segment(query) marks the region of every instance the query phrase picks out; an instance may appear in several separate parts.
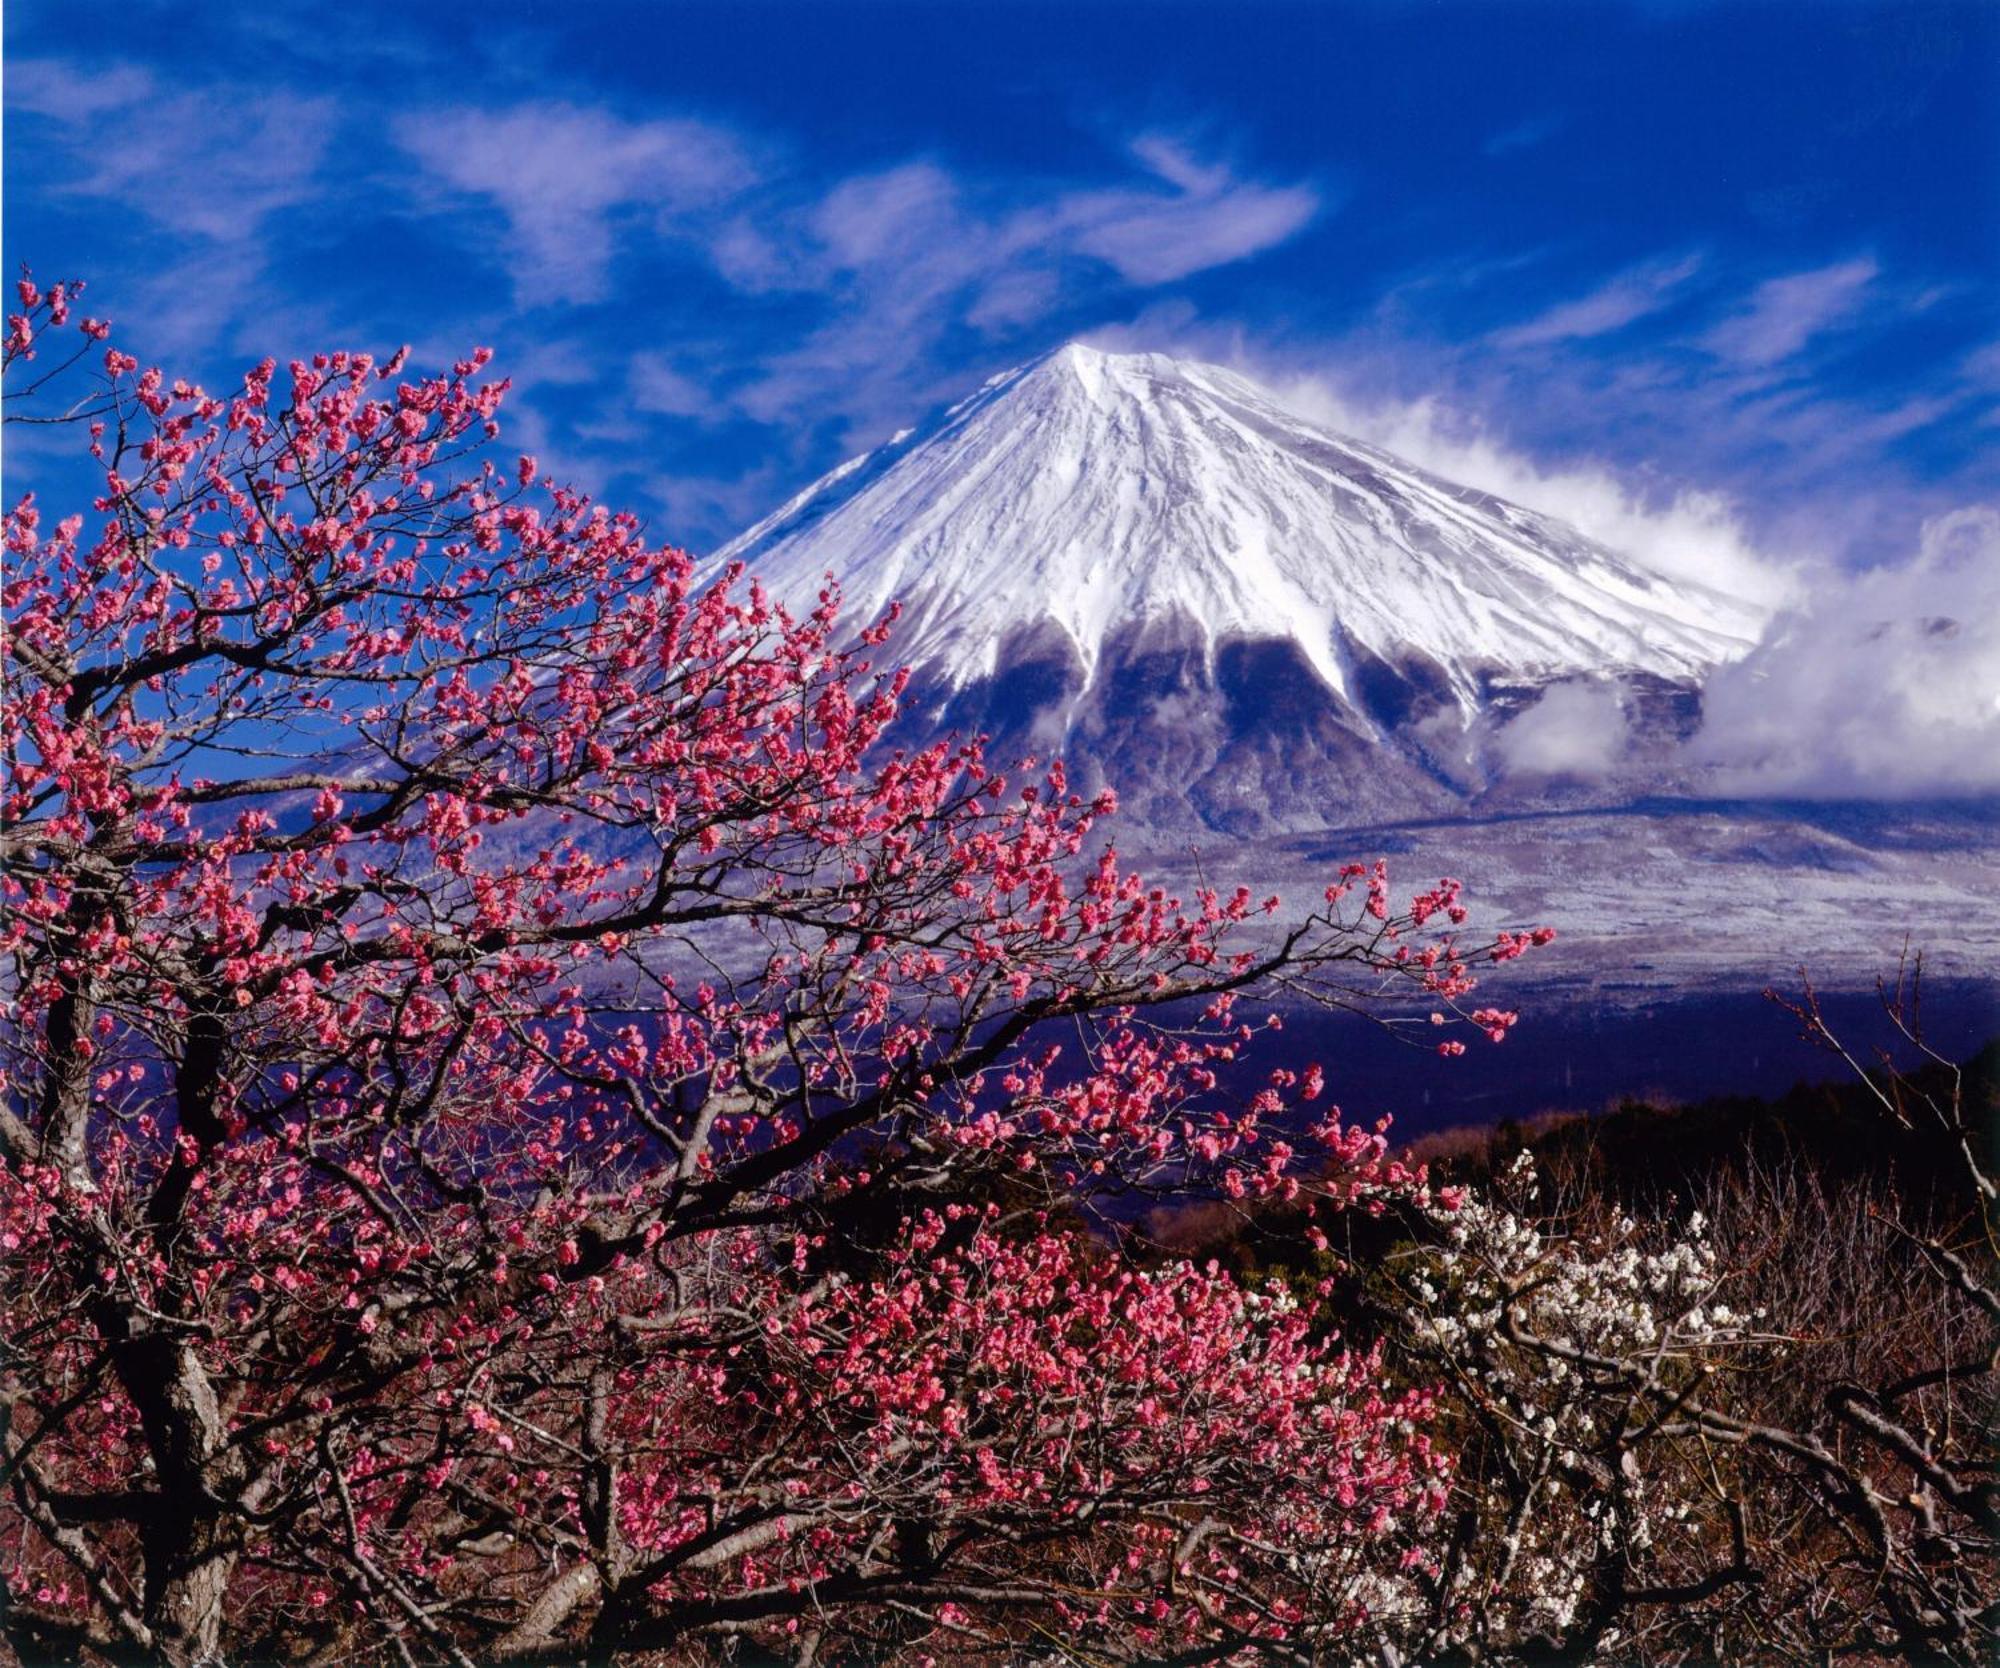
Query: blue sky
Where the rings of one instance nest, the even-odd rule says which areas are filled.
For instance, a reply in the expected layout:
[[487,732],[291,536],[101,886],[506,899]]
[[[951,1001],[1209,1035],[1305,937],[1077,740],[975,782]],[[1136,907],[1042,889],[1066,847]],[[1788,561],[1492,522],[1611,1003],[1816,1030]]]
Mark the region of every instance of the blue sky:
[[511,438],[691,549],[708,549],[825,469],[997,371],[1076,335],[1236,362],[1375,439],[1608,530],[1712,530],[1749,548],[1871,564],[1914,550],[1925,518],[1999,496],[2000,7],[1842,4],[1125,5],[575,4],[249,6],[14,0],[6,8],[5,254],[48,278],[80,273],[133,350],[211,384],[265,354],[408,342],[437,358],[486,341],[517,381]]

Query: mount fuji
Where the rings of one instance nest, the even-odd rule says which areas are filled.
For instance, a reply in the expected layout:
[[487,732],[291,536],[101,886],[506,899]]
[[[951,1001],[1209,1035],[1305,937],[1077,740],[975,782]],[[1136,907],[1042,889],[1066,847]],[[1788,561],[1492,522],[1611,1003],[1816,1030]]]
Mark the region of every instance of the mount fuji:
[[1679,1000],[1693,990],[1759,988],[1807,961],[1823,979],[1864,989],[1883,969],[1884,946],[1909,935],[1944,979],[1988,980],[1986,946],[2000,936],[1999,839],[1982,808],[1948,804],[1754,802],[1708,795],[1679,743],[1700,723],[1704,679],[1752,648],[1767,621],[1752,602],[1657,573],[1557,519],[1453,483],[1302,418],[1248,380],[1213,366],[1071,345],[993,380],[957,405],[834,471],[722,549],[786,603],[809,607],[833,573],[856,631],[898,599],[905,611],[883,654],[913,671],[904,724],[912,742],[948,728],[991,735],[990,758],[1062,754],[1078,787],[1118,789],[1117,840],[1163,880],[1205,874],[1207,858],[1313,897],[1330,863],[1383,856],[1411,876],[1459,875],[1494,918],[1555,923],[1563,941],[1536,973],[1585,1008]]
[[1165,834],[1297,831],[1362,816],[1447,813],[1504,782],[1508,727],[1557,684],[1588,688],[1625,729],[1621,752],[1640,758],[1693,723],[1702,675],[1753,646],[1765,616],[1749,601],[1654,572],[1554,518],[1452,483],[1304,419],[1234,372],[1155,354],[1114,354],[1072,344],[993,380],[931,421],[838,468],[716,553],[718,561],[741,560],[780,601],[810,603],[832,572],[857,626],[899,599],[904,611],[889,652],[912,669],[913,723],[989,732],[1004,747],[1061,752],[1089,778],[1109,778],[1141,827]]

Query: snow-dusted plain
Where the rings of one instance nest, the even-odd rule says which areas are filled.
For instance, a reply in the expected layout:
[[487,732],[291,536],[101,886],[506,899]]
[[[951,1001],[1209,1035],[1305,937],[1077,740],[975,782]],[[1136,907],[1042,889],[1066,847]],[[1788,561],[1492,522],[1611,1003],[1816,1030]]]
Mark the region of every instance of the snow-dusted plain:
[[[832,572],[857,627],[898,599],[905,610],[888,652],[914,669],[912,727],[988,731],[998,754],[1063,752],[1086,785],[1109,780],[1124,800],[1118,841],[1168,873],[1240,876],[1310,896],[1328,863],[1384,855],[1412,882],[1451,873],[1469,882],[1484,919],[1554,923],[1564,943],[1536,977],[1594,998],[1643,1002],[1671,992],[1761,985],[1804,962],[1836,984],[1868,984],[1908,940],[1947,975],[1981,980],[2000,929],[1993,819],[1966,807],[1720,801],[1680,747],[1699,721],[1701,680],[1752,649],[1767,620],[1756,604],[1653,571],[1548,516],[1451,483],[1294,415],[1237,374],[1154,354],[1112,354],[1072,345],[1001,377],[934,419],[836,470],[722,549],[786,602],[808,606]],[[1533,729],[1585,694],[1612,715],[1617,756],[1565,774]]]
[[[1947,803],[1874,805],[1704,801],[1648,798],[1635,801],[1328,831],[1321,837],[1261,842],[1228,860],[1299,896],[1339,858],[1386,855],[1392,872],[1413,880],[1448,873],[1463,879],[1479,918],[1554,923],[1562,935],[1544,954],[1507,971],[1505,985],[1611,1006],[1640,1007],[1695,994],[1795,985],[1802,965],[1827,988],[1866,989],[1894,970],[1903,947],[1922,952],[1935,979],[1993,986],[1995,945],[2000,943],[2000,841],[1986,809]],[[1162,853],[1165,866],[1185,873],[1185,865]],[[1991,1028],[2000,1030],[2000,1003],[1994,1004]]]

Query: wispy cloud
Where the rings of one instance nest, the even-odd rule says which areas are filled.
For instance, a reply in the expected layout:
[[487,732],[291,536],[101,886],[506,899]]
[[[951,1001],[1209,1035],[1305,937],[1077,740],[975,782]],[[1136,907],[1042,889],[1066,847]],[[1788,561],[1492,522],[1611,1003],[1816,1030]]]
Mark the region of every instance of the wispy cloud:
[[1701,339],[1701,345],[1721,358],[1749,366],[1767,366],[1792,357],[1819,335],[1856,317],[1881,269],[1872,257],[1860,257],[1760,283],[1745,305],[1719,323]]
[[[130,225],[163,230],[140,263],[92,274],[142,351],[222,372],[237,355],[428,331],[448,354],[484,338],[521,363],[515,430],[545,453],[571,449],[579,478],[632,482],[619,452],[647,451],[680,502],[717,515],[743,495],[744,429],[767,429],[758,454],[778,470],[823,468],[827,446],[864,444],[961,388],[979,354],[1027,356],[1045,346],[1048,323],[1254,258],[1287,243],[1333,205],[1326,182],[1272,175],[1240,162],[1224,129],[1146,130],[1106,147],[1096,127],[1058,175],[979,169],[917,149],[834,172],[785,129],[592,98],[582,81],[532,87],[481,45],[483,104],[337,96],[248,72],[251,61],[279,52],[334,90],[354,64],[295,35],[286,20],[258,18],[215,60],[166,79],[155,65],[53,55],[9,64],[9,140],[33,148],[35,188],[50,200],[95,205],[120,259]],[[362,44],[356,63],[392,79],[424,71],[424,40],[395,32]],[[735,473],[688,454],[724,433]]]
[[631,406],[639,411],[693,419],[707,419],[714,415],[714,398],[705,386],[676,366],[667,355],[652,350],[632,356],[627,384]]
[[1493,339],[1501,347],[1521,347],[1610,334],[1671,304],[1678,289],[1702,267],[1701,256],[1692,254],[1668,262],[1652,262],[1624,271],[1586,295],[1555,305],[1527,322],[1501,330]]
[[127,340],[145,353],[187,360],[222,343],[234,348],[254,321],[258,354],[298,344],[298,329],[335,324],[325,299],[281,292],[272,280],[274,254],[318,229],[308,212],[321,202],[341,120],[336,100],[258,87],[164,81],[149,68],[115,62],[88,66],[56,57],[8,64],[8,141],[37,166],[37,189],[70,205],[101,204],[124,236],[139,232],[145,260],[127,273],[80,272],[135,331]]
[[70,165],[52,187],[61,194],[105,199],[182,234],[220,243],[253,243],[263,222],[276,212],[313,202],[319,193],[319,174],[334,132],[337,108],[333,99],[262,90],[163,84],[149,69],[117,64],[88,68],[56,58],[10,63],[7,78],[8,108],[55,123],[62,152]]
[[75,126],[106,115],[129,111],[154,94],[157,84],[152,73],[135,65],[113,65],[100,69],[88,69],[60,59],[31,59],[10,65],[6,96],[9,109],[52,117]]
[[[1571,302],[1468,332],[1461,320],[1478,306],[1447,287],[1404,282],[1365,320],[1334,340],[1297,347],[1281,339],[1266,357],[1319,368],[1349,408],[1426,454],[1442,473],[1506,475],[1481,454],[1490,446],[1533,467],[1523,473],[1553,482],[1606,474],[1649,512],[1678,503],[1704,505],[1703,522],[1719,501],[1758,549],[1796,561],[1881,560],[1911,548],[1920,520],[1996,490],[2000,479],[1969,450],[1955,480],[1924,481],[1920,460],[1938,457],[1956,425],[1962,432],[1993,399],[1976,355],[1935,363],[1938,330],[1961,331],[1978,317],[1979,298],[1885,271],[1875,259],[1859,257],[1777,277],[1711,250],[1683,277],[1686,254],[1665,253],[1615,271],[1584,297],[1590,317],[1568,312]],[[1647,300],[1650,280],[1670,284],[1666,303],[1608,331],[1584,332]],[[1835,331],[1877,370],[1857,379],[1840,368],[1857,356],[1813,353]],[[1617,530],[1596,488],[1574,494],[1588,515]],[[1565,515],[1572,511],[1537,499],[1533,480],[1514,480],[1514,495]],[[1506,493],[1506,480],[1480,481]]]
[[861,428],[906,419],[930,400],[958,389],[935,353],[946,334],[962,326],[989,334],[1014,335],[1066,304],[1121,291],[1155,289],[1193,274],[1249,258],[1294,236],[1326,206],[1321,188],[1251,179],[1169,135],[1149,134],[1128,147],[1142,178],[1108,187],[1049,187],[971,179],[935,161],[919,160],[843,179],[794,213],[739,217],[720,232],[711,249],[723,275],[750,292],[787,291],[818,296],[827,315],[806,339],[770,357],[734,396],[742,411],[765,422],[802,409],[840,412]]
[[1566,117],[1559,111],[1529,118],[1496,132],[1487,139],[1482,148],[1487,156],[1496,158],[1535,148],[1552,138],[1566,126]]
[[1103,259],[1134,284],[1152,286],[1235,262],[1282,243],[1303,228],[1321,208],[1321,193],[1305,185],[1273,186],[1238,178],[1225,167],[1201,164],[1180,141],[1151,134],[1134,143],[1133,152],[1165,186],[1167,190],[1102,192],[1065,198],[1057,205],[1057,218],[1076,227],[1076,245],[1083,253]]
[[755,182],[757,173],[736,134],[712,124],[686,119],[628,121],[601,109],[543,101],[500,110],[446,109],[405,116],[394,125],[397,139],[437,181],[455,192],[492,202],[508,223],[507,257],[520,301],[527,304],[596,301],[606,294],[618,223],[631,214],[656,237],[682,233],[681,218],[725,203]]
[[1961,375],[1978,386],[2000,392],[2000,341],[1992,341],[1984,344],[1966,355],[1960,365]]

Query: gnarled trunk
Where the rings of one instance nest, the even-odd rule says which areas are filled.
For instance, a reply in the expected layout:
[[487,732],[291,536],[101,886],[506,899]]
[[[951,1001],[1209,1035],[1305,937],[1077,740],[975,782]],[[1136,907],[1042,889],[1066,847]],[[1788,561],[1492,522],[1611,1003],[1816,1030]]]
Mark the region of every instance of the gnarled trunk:
[[169,1668],[190,1668],[220,1663],[225,1604],[240,1542],[226,1502],[233,1469],[224,1450],[222,1413],[211,1379],[188,1341],[154,1331],[133,1336],[115,1353],[118,1374],[139,1412],[158,1479],[158,1493],[142,1530],[145,1565],[143,1616],[154,1637],[155,1658]]

